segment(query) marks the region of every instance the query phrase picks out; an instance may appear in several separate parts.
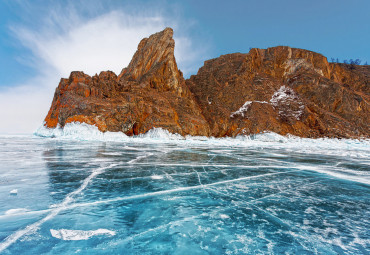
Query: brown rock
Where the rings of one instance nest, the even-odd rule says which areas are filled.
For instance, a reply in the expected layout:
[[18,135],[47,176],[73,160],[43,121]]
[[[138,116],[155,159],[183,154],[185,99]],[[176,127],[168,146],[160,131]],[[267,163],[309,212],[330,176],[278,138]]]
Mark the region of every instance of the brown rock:
[[[370,68],[363,66],[352,66],[350,70],[345,64],[334,64],[328,63],[326,58],[320,54],[304,50],[281,46],[267,49],[253,49],[247,54],[238,53],[226,55],[205,62],[204,66],[200,68],[197,75],[192,76],[187,82],[211,128],[211,134],[215,136],[229,135],[234,136],[240,133],[257,133],[263,131],[272,131],[283,135],[288,133],[304,137],[368,137],[370,133],[369,122],[369,80]],[[247,107],[242,107],[246,102],[250,102]],[[238,126],[231,131],[229,126]],[[240,107],[242,112],[237,114]]]
[[102,131],[120,131],[130,135],[144,133],[155,127],[160,127],[168,130],[173,133],[197,135],[209,135],[209,127],[193,97],[186,85],[182,73],[178,70],[174,55],[174,47],[173,32],[171,28],[166,28],[165,30],[142,40],[133,58],[128,67],[124,69],[118,77],[112,71],[102,72],[98,75],[91,77],[81,72],[72,72],[69,79],[62,79],[55,93],[53,102],[45,121],[47,127],[54,128],[59,124],[62,128],[66,123],[79,121],[95,125]]
[[149,38],[145,38],[139,43],[138,48],[127,68],[124,68],[119,76],[122,83],[126,81],[134,81],[138,83],[143,87],[149,87],[157,89],[159,91],[174,91],[180,96],[188,95],[190,93],[184,84],[184,80],[181,72],[178,70],[174,54],[174,49],[175,43],[173,39],[173,31],[170,27],[166,29],[158,33],[151,35]]
[[129,135],[144,133],[155,127],[161,127],[173,133],[222,137],[271,131],[281,134],[291,134],[303,137],[370,137],[369,113],[370,91],[370,67],[329,63],[324,56],[310,51],[281,46],[267,49],[253,49],[247,54],[238,53],[225,55],[205,62],[196,75],[185,81],[181,72],[177,67],[174,52],[173,32],[170,27],[162,31],[142,40],[130,64],[124,68],[118,77],[110,70],[91,77],[81,72],[72,72],[69,79],[62,79],[56,90],[53,102],[45,121],[46,126],[51,128],[71,122],[84,122],[96,126],[102,131],[121,131]]

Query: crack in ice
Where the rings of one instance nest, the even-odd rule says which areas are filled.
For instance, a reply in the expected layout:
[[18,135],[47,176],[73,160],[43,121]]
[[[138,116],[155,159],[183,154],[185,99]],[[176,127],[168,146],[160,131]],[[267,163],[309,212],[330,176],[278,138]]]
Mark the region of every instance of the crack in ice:
[[275,172],[266,174],[251,176],[244,177],[228,180],[216,182],[208,184],[198,185],[186,187],[181,187],[173,189],[153,192],[148,193],[129,196],[97,201],[93,202],[85,203],[74,204],[69,206],[68,209],[72,208],[88,206],[103,204],[114,202],[134,200],[142,199],[170,194],[180,192],[201,189],[207,187],[215,186],[230,183],[248,180],[254,179],[267,176],[271,176],[275,175],[291,173],[304,171],[307,169],[298,169],[300,170],[295,170],[280,172]]
[[82,192],[87,186],[92,179],[96,176],[102,173],[105,169],[113,167],[119,164],[111,164],[105,167],[101,167],[95,170],[85,179],[80,187],[76,190],[68,194],[63,201],[54,208],[51,211],[47,216],[40,220],[30,225],[23,229],[17,231],[6,238],[0,244],[0,253],[6,249],[20,238],[25,235],[33,231],[34,231],[47,221],[53,218],[57,215],[62,211],[69,209],[68,204],[73,201],[73,197],[78,194]]

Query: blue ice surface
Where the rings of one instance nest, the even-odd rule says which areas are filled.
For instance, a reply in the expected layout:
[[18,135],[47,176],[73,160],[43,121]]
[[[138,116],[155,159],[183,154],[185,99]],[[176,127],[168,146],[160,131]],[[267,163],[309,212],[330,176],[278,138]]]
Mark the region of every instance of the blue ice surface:
[[[370,141],[328,140],[277,140],[260,139],[233,143],[230,139],[226,141],[168,142],[141,139],[113,142],[68,140],[27,136],[0,136],[0,254],[339,254],[370,254]],[[17,188],[17,194],[9,193]]]

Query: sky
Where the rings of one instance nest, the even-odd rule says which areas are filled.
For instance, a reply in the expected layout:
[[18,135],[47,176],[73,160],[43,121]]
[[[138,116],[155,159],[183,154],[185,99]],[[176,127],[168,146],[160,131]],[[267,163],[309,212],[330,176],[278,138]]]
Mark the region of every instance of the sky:
[[62,77],[68,77],[71,71],[83,71],[91,76],[107,69],[118,73],[128,65],[141,39],[170,26],[174,29],[175,49],[175,57],[186,78],[196,73],[205,60],[225,54],[237,52],[248,52],[250,48],[264,48],[282,45],[311,50],[322,54],[330,59],[358,59],[370,63],[370,0],[279,0],[232,0],[228,1],[210,0],[137,0],[133,1],[117,0],[74,0],[46,1],[0,0],[0,134],[31,133],[41,126],[50,106],[55,89]]

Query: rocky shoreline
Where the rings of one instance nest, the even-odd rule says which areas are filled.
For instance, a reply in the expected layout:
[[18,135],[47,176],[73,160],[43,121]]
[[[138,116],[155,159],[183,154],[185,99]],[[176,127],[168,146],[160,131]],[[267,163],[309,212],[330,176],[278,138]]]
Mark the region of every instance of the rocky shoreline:
[[61,80],[55,92],[53,101],[45,120],[45,126],[49,128],[64,127],[67,123],[78,122],[97,126],[100,131],[122,132],[128,135],[142,134],[154,128],[162,128],[181,135],[225,137],[234,137],[240,134],[253,134],[269,131],[283,135],[290,134],[301,137],[317,138],[322,137],[353,138],[370,137],[370,116],[369,112],[370,92],[370,66],[363,66],[333,63],[329,63],[326,57],[311,51],[281,46],[265,49],[252,49],[247,53],[228,54],[206,61],[196,74],[185,80],[182,73],[178,68],[174,54],[173,29],[168,28],[142,40],[130,63],[118,76],[109,70],[92,77],[81,72],[72,72],[69,78]]

